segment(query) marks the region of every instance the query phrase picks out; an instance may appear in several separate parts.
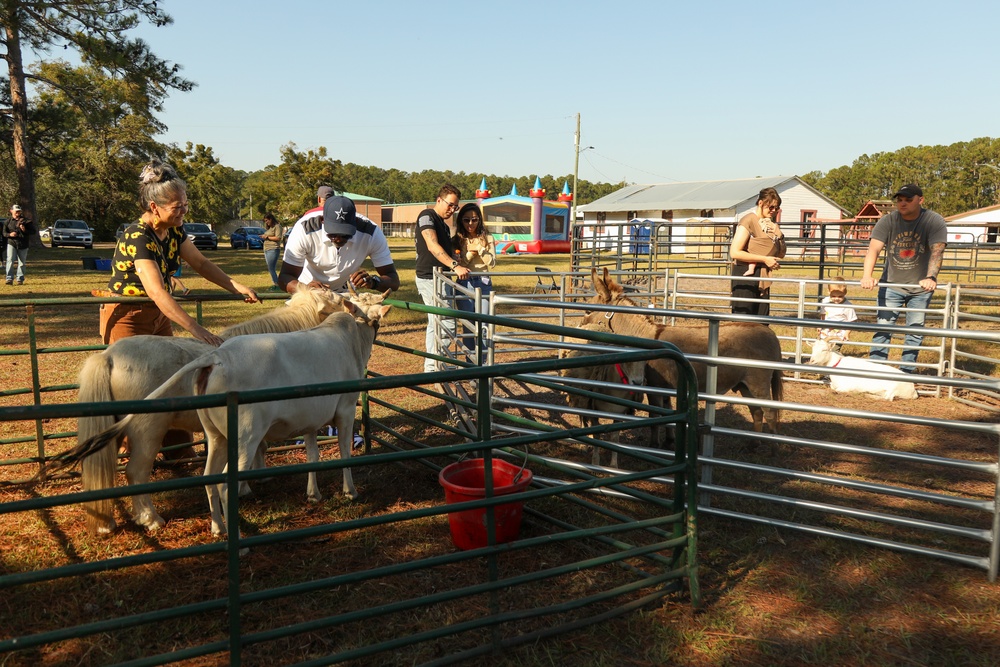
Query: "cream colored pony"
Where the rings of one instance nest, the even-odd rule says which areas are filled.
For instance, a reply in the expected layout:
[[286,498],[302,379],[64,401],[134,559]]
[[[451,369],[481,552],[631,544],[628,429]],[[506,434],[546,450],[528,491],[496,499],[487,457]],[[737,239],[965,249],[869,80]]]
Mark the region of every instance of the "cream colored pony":
[[[79,402],[107,402],[143,399],[186,364],[215,348],[209,344],[190,338],[153,336],[137,336],[119,340],[105,350],[88,358],[79,375]],[[335,293],[301,287],[286,306],[277,308],[246,322],[229,327],[219,334],[224,339],[255,333],[283,333],[311,328],[324,321],[329,314],[341,309],[341,297]],[[196,410],[137,415],[121,435],[128,437],[130,456],[124,471],[129,485],[149,482],[154,461],[168,428],[202,431]],[[81,459],[83,490],[88,491],[114,487],[116,478],[116,447],[107,447]],[[88,527],[91,532],[108,533],[115,529],[111,498],[85,503]],[[78,446],[61,456],[72,458],[82,444],[113,426],[118,420],[115,416],[80,417],[78,427]],[[165,525],[165,521],[156,511],[148,493],[132,496],[133,519],[151,532]],[[254,360],[247,358],[246,363],[253,366]],[[190,395],[180,391],[175,396]],[[67,466],[57,462],[57,468]]]
[[[258,335],[233,338],[186,364],[145,398],[151,400],[190,395],[223,394],[233,391],[295,386],[302,383],[324,383],[363,379],[379,324],[390,307],[381,305],[388,293],[356,295],[342,301],[339,310],[311,329],[279,335]],[[238,434],[229,433],[228,411],[225,406],[198,410],[208,441],[208,454],[205,475],[223,474],[228,464],[228,437],[238,437],[239,469],[249,469],[262,441],[304,436],[308,462],[319,462],[316,429],[333,422],[341,433],[352,433],[359,391],[248,404],[241,407],[238,418]],[[73,457],[92,457],[103,451],[115,451],[112,446],[143,414],[131,414],[108,430],[83,443],[62,460],[68,465]],[[213,534],[224,534],[223,512],[226,501],[226,484],[207,486]],[[313,503],[321,500],[316,471],[308,474],[307,496]],[[358,497],[349,468],[343,468],[344,493],[352,499]],[[346,438],[340,441],[341,458],[350,458],[352,441]]]

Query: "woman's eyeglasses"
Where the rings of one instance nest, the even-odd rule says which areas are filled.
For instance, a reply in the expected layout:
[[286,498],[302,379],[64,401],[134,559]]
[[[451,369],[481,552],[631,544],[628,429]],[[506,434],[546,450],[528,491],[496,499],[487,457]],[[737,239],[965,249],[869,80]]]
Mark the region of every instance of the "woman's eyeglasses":
[[776,211],[780,210],[780,205],[769,205],[766,207],[768,211]]
[[463,223],[476,223],[480,222],[480,218],[467,218],[462,220]]

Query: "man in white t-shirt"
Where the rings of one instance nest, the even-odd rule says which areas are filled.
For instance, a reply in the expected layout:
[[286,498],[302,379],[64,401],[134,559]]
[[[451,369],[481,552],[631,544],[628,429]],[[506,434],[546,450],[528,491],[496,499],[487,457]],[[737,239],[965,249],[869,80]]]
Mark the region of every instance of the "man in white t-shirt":
[[[343,196],[328,196],[323,203],[323,209],[312,209],[296,222],[286,242],[281,270],[278,277],[279,287],[293,295],[299,282],[305,283],[312,287],[329,289],[346,293],[348,281],[357,288],[366,287],[381,291],[399,289],[399,280],[386,239],[381,229],[366,217],[357,214],[353,201]],[[369,256],[377,274],[372,274],[362,266]]]

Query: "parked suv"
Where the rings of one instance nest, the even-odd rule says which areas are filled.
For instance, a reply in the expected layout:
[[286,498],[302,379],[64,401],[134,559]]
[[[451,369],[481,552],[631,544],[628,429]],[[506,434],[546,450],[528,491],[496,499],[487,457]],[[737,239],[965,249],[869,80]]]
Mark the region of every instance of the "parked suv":
[[184,229],[187,236],[198,249],[218,250],[218,238],[216,234],[206,223],[184,223]]
[[56,248],[63,246],[80,246],[90,250],[93,246],[93,239],[92,232],[87,223],[81,220],[56,220],[52,228],[51,235],[51,247]]
[[263,242],[260,237],[266,232],[262,227],[240,227],[231,233],[230,238],[233,249],[259,249],[263,248]]

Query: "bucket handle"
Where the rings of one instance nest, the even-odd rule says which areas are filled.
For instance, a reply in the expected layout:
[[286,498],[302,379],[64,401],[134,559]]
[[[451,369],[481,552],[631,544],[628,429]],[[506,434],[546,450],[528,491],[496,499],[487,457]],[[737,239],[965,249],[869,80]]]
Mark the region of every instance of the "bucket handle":
[[524,461],[522,465],[518,471],[514,476],[512,482],[513,484],[517,484],[521,478],[525,469],[529,456],[528,448],[526,445],[525,452],[525,456]]
[[[521,478],[526,467],[527,463],[529,459],[529,453],[527,445],[525,451],[525,456],[524,461],[518,471],[512,479],[512,484],[516,484]],[[467,452],[461,455],[456,462],[461,462],[467,457],[469,453]]]

